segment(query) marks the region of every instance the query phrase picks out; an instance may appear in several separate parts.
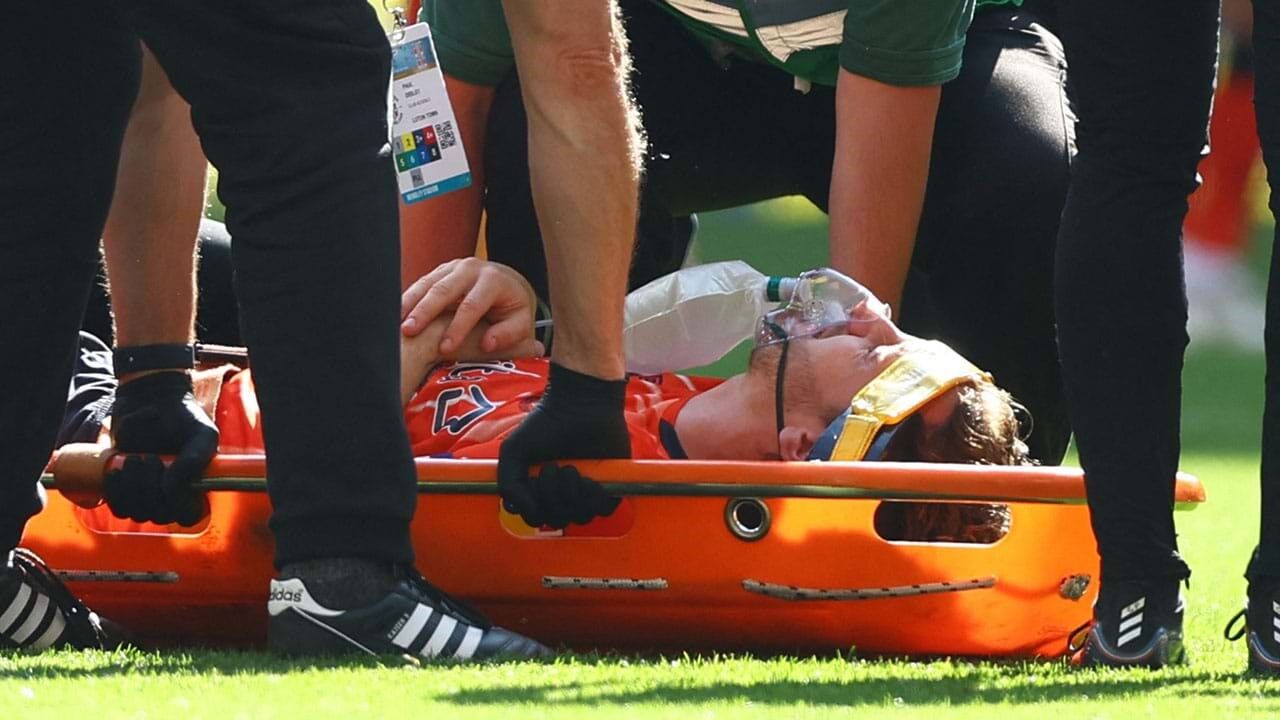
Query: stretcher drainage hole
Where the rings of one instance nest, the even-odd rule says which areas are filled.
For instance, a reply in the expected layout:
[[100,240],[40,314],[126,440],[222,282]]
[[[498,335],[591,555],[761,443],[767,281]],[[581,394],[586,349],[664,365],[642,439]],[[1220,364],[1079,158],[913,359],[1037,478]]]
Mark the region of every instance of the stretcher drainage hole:
[[726,523],[729,530],[735,537],[745,541],[756,541],[766,536],[770,529],[771,519],[768,507],[758,498],[736,498],[729,501],[726,506],[725,515]]
[[944,543],[993,544],[1008,534],[1011,524],[1010,507],[1004,504],[945,502],[883,501],[874,512],[874,529],[883,540]]

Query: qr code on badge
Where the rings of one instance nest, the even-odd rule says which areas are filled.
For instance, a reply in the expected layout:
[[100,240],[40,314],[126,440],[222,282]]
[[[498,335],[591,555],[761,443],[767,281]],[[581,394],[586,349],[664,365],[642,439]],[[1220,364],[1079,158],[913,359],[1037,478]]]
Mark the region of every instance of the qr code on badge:
[[452,121],[446,121],[435,126],[437,141],[441,150],[450,148],[456,145],[456,137]]
[[410,171],[410,177],[413,188],[417,188],[422,187],[425,183],[423,178],[421,168],[415,168]]

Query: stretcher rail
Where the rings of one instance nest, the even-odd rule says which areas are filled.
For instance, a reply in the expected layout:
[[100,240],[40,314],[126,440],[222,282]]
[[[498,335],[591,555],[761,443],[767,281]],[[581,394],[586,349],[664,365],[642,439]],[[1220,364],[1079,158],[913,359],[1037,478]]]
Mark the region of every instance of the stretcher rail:
[[[811,498],[1015,503],[1071,505],[1085,504],[1083,475],[1077,468],[1003,467],[925,463],[844,462],[821,463],[594,460],[574,463],[583,473],[601,483],[610,492],[621,497],[712,497]],[[419,495],[498,495],[495,460],[416,459]],[[60,490],[74,499],[90,500],[96,491],[100,500],[101,474],[122,464],[123,456],[96,446],[80,448],[69,446],[57,456],[41,479],[47,488]],[[264,455],[225,455],[216,456],[196,488],[202,491],[265,492],[266,465]],[[1205,499],[1203,487],[1192,477],[1180,473],[1175,498],[1181,508],[1192,508]],[[63,474],[59,459],[78,454],[75,474]],[[85,465],[99,469],[95,475],[84,470]],[[92,462],[84,463],[85,456],[92,455]]]

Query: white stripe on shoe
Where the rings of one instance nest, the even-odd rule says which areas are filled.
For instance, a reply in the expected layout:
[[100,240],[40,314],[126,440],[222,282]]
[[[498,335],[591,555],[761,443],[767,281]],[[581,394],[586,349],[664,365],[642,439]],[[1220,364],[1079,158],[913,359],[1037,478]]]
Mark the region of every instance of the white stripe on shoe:
[[409,618],[401,629],[392,640],[393,644],[403,649],[408,649],[425,625],[433,613],[431,608],[422,604],[418,604]]
[[16,629],[11,636],[14,642],[21,644],[25,643],[41,624],[47,619],[50,608],[49,598],[42,594],[37,594],[35,605],[23,624]]
[[1117,642],[1117,647],[1122,646],[1136,639],[1141,633],[1141,627],[1138,628],[1120,636]]
[[1117,649],[1135,640],[1141,635],[1143,615],[1142,611],[1145,606],[1145,595],[1127,606],[1121,609],[1118,630]]
[[65,617],[61,611],[55,609],[55,613],[52,621],[49,626],[43,634],[29,645],[29,648],[37,650],[44,650],[50,647],[58,640],[66,626]]
[[468,627],[465,635],[458,649],[454,654],[456,658],[463,660],[471,659],[477,649],[483,635],[483,631],[479,628],[475,627]]
[[439,655],[452,635],[454,630],[458,624],[457,620],[448,615],[444,614],[432,635],[420,654],[428,658],[433,658]]
[[1131,628],[1136,625],[1140,625],[1143,619],[1143,615],[1140,611],[1139,613],[1121,621],[1117,630],[1122,634],[1127,632]]
[[6,610],[0,617],[0,633],[6,633],[16,621],[27,604],[32,592],[31,588],[25,584],[20,584],[17,594]]

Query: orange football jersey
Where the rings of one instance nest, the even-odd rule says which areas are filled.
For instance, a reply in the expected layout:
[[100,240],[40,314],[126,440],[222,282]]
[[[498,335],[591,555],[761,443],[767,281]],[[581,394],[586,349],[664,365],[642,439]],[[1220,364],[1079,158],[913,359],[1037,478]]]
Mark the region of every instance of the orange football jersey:
[[[541,398],[549,371],[549,362],[544,358],[516,360],[446,363],[435,366],[404,409],[413,455],[421,457],[497,458],[499,445]],[[723,381],[719,379],[694,377],[671,373],[654,376],[630,375],[626,392],[625,418],[630,434],[633,458],[670,459],[670,438],[664,445],[662,423],[674,426],[675,417],[689,399]],[[221,433],[220,453],[257,453],[263,450],[259,412],[250,371],[244,371],[227,380],[219,397],[215,419]]]

